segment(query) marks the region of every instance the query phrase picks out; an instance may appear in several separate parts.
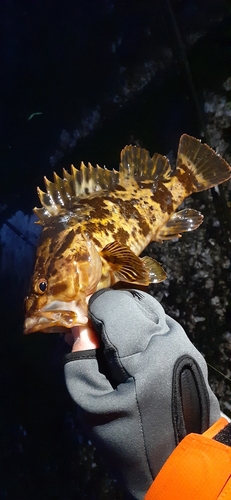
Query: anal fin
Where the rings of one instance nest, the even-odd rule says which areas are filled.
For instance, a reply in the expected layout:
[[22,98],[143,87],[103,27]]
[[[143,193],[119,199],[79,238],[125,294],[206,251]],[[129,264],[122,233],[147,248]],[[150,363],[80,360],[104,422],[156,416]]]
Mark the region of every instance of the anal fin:
[[166,224],[161,230],[158,237],[162,240],[168,240],[181,237],[181,233],[191,231],[196,229],[203,221],[203,216],[200,212],[193,209],[184,209],[177,212],[172,215],[172,216]]
[[105,248],[101,252],[101,256],[108,262],[116,278],[120,281],[139,284],[147,287],[151,283],[156,283],[162,281],[166,278],[166,274],[158,262],[148,257],[141,258],[137,256],[131,251],[129,247],[122,245],[115,241],[103,247]]

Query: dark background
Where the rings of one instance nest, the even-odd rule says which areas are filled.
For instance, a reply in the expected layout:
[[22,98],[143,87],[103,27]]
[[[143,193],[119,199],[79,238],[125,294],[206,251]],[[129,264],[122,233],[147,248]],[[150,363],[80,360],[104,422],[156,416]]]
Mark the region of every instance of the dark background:
[[[38,232],[32,221],[32,207],[38,205],[36,186],[43,188],[43,174],[51,179],[54,168],[60,175],[62,167],[89,161],[112,168],[118,166],[120,150],[130,142],[147,148],[152,155],[155,151],[175,157],[180,135],[185,132],[205,139],[230,161],[230,108],[231,94],[229,85],[223,85],[231,75],[231,16],[230,3],[222,0],[156,0],[123,0],[31,1],[2,0],[0,6],[0,143],[1,330],[1,443],[0,500],[33,499],[55,500],[124,498],[124,494],[107,474],[102,459],[83,435],[63,380],[62,361],[65,350],[62,336],[37,334],[24,338],[22,334],[23,314],[23,299],[29,282]],[[201,210],[205,216],[204,225],[194,233],[186,235],[178,242],[150,246],[147,252],[162,262],[168,273],[168,281],[149,289],[163,304],[167,312],[180,322],[192,340],[213,367],[230,377],[231,325],[230,274],[230,202],[228,185],[221,192],[205,193],[187,200],[186,205]],[[210,368],[210,381],[226,414],[231,410],[230,382]]]

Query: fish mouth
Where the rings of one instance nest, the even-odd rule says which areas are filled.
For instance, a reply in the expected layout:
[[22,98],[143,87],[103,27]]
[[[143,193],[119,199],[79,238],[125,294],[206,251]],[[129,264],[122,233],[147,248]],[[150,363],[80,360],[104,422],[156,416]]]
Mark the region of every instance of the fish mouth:
[[71,304],[71,309],[67,308],[68,304],[57,301],[55,303],[48,305],[50,306],[44,308],[39,311],[35,312],[32,316],[28,316],[25,320],[24,325],[24,334],[28,334],[36,332],[51,333],[65,333],[70,332],[70,329],[75,326],[86,325],[88,322],[87,312],[82,309],[75,304]]

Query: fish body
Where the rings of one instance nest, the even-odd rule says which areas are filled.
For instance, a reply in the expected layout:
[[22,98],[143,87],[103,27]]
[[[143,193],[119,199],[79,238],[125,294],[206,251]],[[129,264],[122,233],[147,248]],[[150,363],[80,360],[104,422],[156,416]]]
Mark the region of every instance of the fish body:
[[30,293],[25,300],[26,317],[24,327],[24,333],[31,333],[36,331],[51,332],[67,332],[71,327],[88,324],[87,305],[89,297],[96,291],[105,287],[112,286],[119,281],[145,286],[151,283],[158,283],[166,278],[166,274],[159,263],[149,257],[138,257],[151,241],[160,242],[180,236],[182,232],[194,230],[203,222],[203,216],[194,209],[186,209],[176,212],[183,200],[194,192],[205,190],[230,178],[231,169],[226,161],[205,144],[194,138],[184,134],[180,140],[175,171],[173,172],[167,158],[155,152],[152,158],[145,149],[133,146],[126,146],[122,151],[119,171],[103,169],[98,166],[94,169],[90,163],[87,168],[82,162],[79,171],[73,167],[71,175],[64,169],[63,180],[54,173],[54,183],[45,178],[46,192],[38,191],[42,207],[34,209],[43,227],[42,233],[37,252]]

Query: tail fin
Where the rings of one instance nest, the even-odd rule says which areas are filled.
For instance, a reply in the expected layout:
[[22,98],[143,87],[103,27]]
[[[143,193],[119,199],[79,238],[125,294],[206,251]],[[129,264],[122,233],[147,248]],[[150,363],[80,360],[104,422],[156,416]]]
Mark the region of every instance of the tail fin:
[[195,192],[203,191],[227,180],[231,178],[231,166],[218,154],[206,144],[202,144],[198,139],[185,134],[180,137],[180,139],[177,157],[176,168],[175,174],[186,189],[189,194]]

